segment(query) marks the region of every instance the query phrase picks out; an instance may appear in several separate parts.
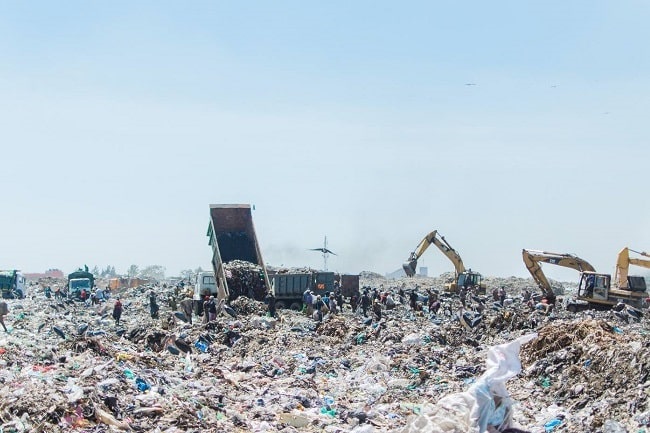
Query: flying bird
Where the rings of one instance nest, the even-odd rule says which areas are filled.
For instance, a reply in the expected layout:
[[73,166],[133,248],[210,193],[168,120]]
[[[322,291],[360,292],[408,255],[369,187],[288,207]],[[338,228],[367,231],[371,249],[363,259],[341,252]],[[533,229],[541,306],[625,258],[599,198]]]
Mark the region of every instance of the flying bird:
[[314,251],[319,251],[323,253],[324,254],[328,254],[337,255],[337,254],[326,248],[316,248],[312,249],[308,249]]
[[327,248],[327,236],[324,237],[323,247],[310,249],[308,250],[317,251],[318,251],[322,253],[324,264],[324,270],[327,271],[327,262],[328,256],[329,254],[336,255],[336,254]]
[[478,84],[474,83],[465,83],[465,86],[475,86]]

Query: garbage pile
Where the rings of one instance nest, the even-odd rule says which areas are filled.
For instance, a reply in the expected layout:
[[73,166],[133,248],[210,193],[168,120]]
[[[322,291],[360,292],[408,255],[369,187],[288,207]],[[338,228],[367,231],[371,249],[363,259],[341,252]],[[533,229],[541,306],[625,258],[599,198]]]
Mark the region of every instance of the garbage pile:
[[250,262],[239,260],[233,260],[224,264],[224,269],[230,295],[229,297],[231,301],[236,299],[241,296],[245,296],[260,301],[264,299],[268,292],[265,281],[263,268],[259,265]]
[[[540,329],[538,338],[522,349],[521,359],[527,366],[521,379],[523,386],[518,395],[523,408],[534,417],[550,412],[547,417],[580,427],[584,431],[598,431],[609,421],[610,425],[615,422],[631,429],[650,425],[650,419],[647,412],[650,393],[650,346],[647,324],[622,327],[613,321],[586,317],[569,321],[552,322]],[[631,413],[641,415],[645,420],[639,423],[628,419]]]
[[[366,433],[396,431],[435,431],[430,423],[418,429],[416,420],[437,402],[478,388],[489,369],[486,360],[491,349],[535,332],[539,336],[520,347],[522,372],[504,383],[509,396],[508,423],[500,426],[501,432],[567,432],[604,431],[650,432],[648,364],[648,318],[625,321],[610,312],[569,313],[560,309],[549,314],[530,309],[517,301],[500,307],[483,298],[483,311],[476,316],[474,299],[463,308],[457,296],[444,297],[440,315],[434,315],[425,308],[413,312],[407,304],[383,311],[381,320],[355,312],[346,304],[343,313],[326,315],[322,323],[295,311],[280,310],[277,318],[266,315],[266,305],[241,295],[230,304],[235,314],[223,312],[215,321],[204,323],[198,317],[192,324],[179,320],[170,306],[160,301],[160,319],[150,318],[147,293],[133,288],[121,295],[124,308],[119,327],[110,316],[114,300],[95,306],[72,301],[59,302],[39,294],[33,299],[9,300],[8,333],[0,333],[0,431],[83,432],[131,431],[154,432],[217,431]],[[477,321],[473,327],[463,323],[462,315],[469,311]],[[372,287],[376,277],[361,283]]]

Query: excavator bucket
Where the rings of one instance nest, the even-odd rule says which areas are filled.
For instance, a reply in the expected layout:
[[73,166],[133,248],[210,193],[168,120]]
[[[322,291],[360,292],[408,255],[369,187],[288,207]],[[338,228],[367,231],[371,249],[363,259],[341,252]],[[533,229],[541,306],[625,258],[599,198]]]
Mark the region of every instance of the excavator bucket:
[[417,260],[411,260],[403,264],[403,268],[407,276],[410,277],[414,276],[416,272],[417,266]]

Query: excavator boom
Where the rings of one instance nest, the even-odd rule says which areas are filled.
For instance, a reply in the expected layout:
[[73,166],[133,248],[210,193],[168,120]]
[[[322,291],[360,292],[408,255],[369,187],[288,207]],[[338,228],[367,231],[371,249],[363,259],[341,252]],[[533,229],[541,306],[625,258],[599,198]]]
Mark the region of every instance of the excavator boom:
[[616,275],[615,279],[617,287],[624,290],[630,289],[628,276],[630,264],[646,268],[650,268],[650,260],[635,258],[630,258],[629,253],[631,251],[645,257],[650,257],[649,253],[632,250],[625,246],[619,253],[616,266]]
[[411,277],[415,275],[417,266],[417,261],[428,248],[432,244],[436,245],[454,265],[456,274],[456,277],[466,271],[462,259],[456,250],[451,247],[444,237],[438,234],[436,229],[425,236],[425,238],[421,241],[413,252],[409,256],[407,262],[403,264],[403,268],[407,276]]
[[586,261],[576,256],[575,255],[523,249],[522,254],[523,260],[528,270],[533,278],[540,288],[548,295],[553,295],[552,287],[541,268],[540,263],[548,263],[570,268],[577,270],[580,272],[586,271],[591,272],[595,272],[595,268]]

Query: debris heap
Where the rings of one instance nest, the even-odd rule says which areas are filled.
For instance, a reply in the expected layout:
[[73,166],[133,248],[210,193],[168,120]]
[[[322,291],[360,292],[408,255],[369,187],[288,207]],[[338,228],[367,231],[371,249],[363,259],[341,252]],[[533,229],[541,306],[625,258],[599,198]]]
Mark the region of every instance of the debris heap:
[[233,260],[223,265],[230,294],[229,299],[234,300],[241,296],[245,296],[260,301],[264,299],[268,292],[265,281],[264,272],[262,266],[250,262],[239,260]]

